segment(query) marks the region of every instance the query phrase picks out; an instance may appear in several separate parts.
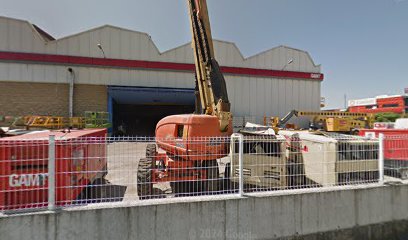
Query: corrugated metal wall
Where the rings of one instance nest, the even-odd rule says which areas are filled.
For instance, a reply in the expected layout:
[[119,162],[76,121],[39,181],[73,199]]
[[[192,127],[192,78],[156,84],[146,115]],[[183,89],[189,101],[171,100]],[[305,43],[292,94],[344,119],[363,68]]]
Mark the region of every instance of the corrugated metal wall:
[[[189,44],[161,53],[147,34],[109,26],[101,27],[53,41],[48,41],[28,22],[4,17],[0,17],[0,51],[38,53],[92,57],[102,58],[103,56],[96,44],[101,43],[108,58],[183,63],[194,63],[191,48]],[[194,76],[190,72],[142,70],[119,68],[108,68],[25,63],[11,62],[0,62],[0,81],[56,83],[68,83],[70,76],[67,71],[67,67],[72,67],[76,74],[76,83],[87,84],[129,86],[183,88],[194,88]],[[231,75],[227,75],[226,79],[234,116],[244,116],[283,115],[292,109],[315,110],[320,109],[320,81],[316,80],[288,79]],[[222,66],[281,70],[316,73],[320,73],[320,66],[315,64],[307,52],[283,46],[277,47],[254,56],[244,59],[236,45],[230,42],[214,41],[217,58]],[[288,59],[294,59],[292,64],[287,65]]]

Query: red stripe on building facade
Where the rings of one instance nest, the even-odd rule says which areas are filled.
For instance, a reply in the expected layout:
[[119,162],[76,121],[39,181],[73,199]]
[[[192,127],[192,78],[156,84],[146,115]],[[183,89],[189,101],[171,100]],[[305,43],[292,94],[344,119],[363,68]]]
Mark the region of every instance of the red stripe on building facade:
[[[116,59],[104,58],[98,58],[74,56],[31,53],[11,52],[0,52],[0,61],[22,62],[33,63],[56,64],[63,64],[85,66],[110,67],[115,68],[128,68],[137,69],[160,70],[180,71],[193,72],[195,68],[194,64],[149,61]],[[318,73],[284,71],[263,69],[230,67],[220,67],[224,74],[243,75],[265,77],[290,78],[315,80],[322,81],[324,78],[324,74]]]

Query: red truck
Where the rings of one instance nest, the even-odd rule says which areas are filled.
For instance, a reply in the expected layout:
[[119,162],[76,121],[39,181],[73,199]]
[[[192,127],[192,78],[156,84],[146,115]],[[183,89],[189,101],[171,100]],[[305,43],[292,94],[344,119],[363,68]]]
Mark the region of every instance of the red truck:
[[92,129],[90,130],[72,130],[68,132],[60,131],[47,131],[16,136],[12,137],[0,138],[0,211],[16,209],[23,209],[42,208],[47,206],[48,202],[48,158],[49,138],[50,134],[55,136],[55,197],[56,205],[61,206],[71,204],[78,199],[82,193],[90,184],[102,179],[107,173],[106,140],[107,129]]

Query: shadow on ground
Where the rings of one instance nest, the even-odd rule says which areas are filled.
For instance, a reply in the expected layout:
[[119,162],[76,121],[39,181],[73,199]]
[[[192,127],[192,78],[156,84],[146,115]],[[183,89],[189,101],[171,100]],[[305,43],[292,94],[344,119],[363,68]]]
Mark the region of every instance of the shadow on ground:
[[128,186],[116,185],[112,184],[104,178],[100,180],[96,180],[95,182],[84,189],[75,202],[75,204],[99,203],[106,202],[118,202],[123,201],[127,187]]

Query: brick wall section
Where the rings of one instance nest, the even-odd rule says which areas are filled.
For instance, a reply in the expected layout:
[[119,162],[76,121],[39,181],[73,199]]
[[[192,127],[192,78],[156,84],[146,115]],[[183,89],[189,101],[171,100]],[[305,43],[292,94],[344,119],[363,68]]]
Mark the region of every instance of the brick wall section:
[[77,84],[74,88],[74,116],[83,116],[85,111],[107,111],[108,100],[107,93],[107,87],[102,85],[88,85],[80,84],[82,85]]
[[[27,83],[5,82],[0,82],[0,115],[16,116],[33,115],[43,115],[68,116],[69,84]],[[82,85],[76,84],[74,90],[74,116],[82,116],[84,111],[107,111],[107,90],[106,86],[96,85]]]

